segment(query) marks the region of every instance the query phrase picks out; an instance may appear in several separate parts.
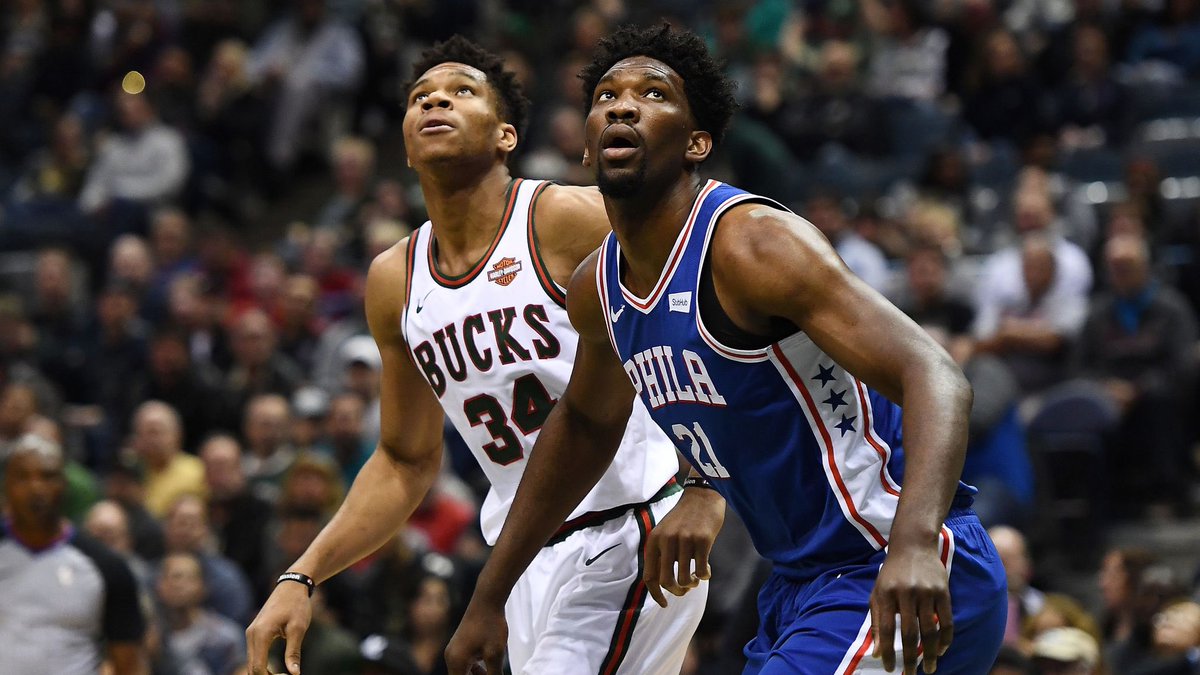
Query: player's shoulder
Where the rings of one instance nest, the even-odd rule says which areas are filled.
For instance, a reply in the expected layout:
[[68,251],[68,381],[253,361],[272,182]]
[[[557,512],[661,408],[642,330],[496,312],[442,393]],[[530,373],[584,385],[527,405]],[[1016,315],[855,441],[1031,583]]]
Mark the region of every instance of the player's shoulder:
[[408,289],[409,259],[411,236],[404,238],[375,257],[368,269],[364,301],[368,321],[373,327],[398,326],[398,317],[404,306]]
[[721,217],[712,239],[711,252],[714,268],[723,267],[735,270],[753,270],[773,261],[790,260],[800,263],[811,256],[820,257],[832,252],[832,247],[819,230],[803,217],[769,203],[757,201],[747,201],[730,207]]
[[549,183],[539,195],[534,206],[534,222],[540,247],[546,252],[555,255],[561,254],[573,258],[572,263],[576,264],[589,252],[596,248],[611,229],[600,192],[596,187],[571,186]]

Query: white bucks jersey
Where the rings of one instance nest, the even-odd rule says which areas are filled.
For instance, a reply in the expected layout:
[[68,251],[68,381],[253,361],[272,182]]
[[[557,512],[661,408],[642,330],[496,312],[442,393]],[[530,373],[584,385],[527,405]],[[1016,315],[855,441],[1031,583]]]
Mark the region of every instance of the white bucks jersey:
[[[551,279],[539,254],[534,233],[533,206],[546,182],[516,179],[510,184],[504,216],[492,245],[482,259],[463,276],[448,276],[437,269],[437,245],[432,225],[428,221],[412,235],[408,249],[408,291],[402,330],[415,362],[440,401],[445,412],[476,457],[492,485],[481,511],[482,532],[490,545],[497,539],[538,433],[570,378],[578,338],[567,317],[564,291]],[[642,404],[638,401],[613,464],[570,517],[648,500],[674,475],[678,466],[673,444],[650,420]]]

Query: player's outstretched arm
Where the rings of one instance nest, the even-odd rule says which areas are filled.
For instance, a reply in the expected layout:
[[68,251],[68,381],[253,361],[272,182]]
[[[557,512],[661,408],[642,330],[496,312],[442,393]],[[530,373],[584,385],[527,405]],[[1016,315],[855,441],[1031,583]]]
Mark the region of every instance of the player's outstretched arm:
[[482,661],[488,675],[500,675],[507,633],[503,607],[516,581],[559,526],[599,480],[615,456],[632,408],[635,393],[625,372],[609,345],[595,283],[595,254],[584,261],[572,279],[567,292],[569,317],[580,336],[573,372],[565,392],[548,417],[533,448],[511,508],[496,545],[480,575],[476,589],[463,618],[445,653],[450,673],[465,673]]
[[713,271],[718,294],[734,319],[755,324],[776,316],[790,319],[838,364],[902,407],[906,468],[902,494],[892,529],[886,561],[878,576],[871,603],[876,654],[889,672],[894,666],[895,614],[901,614],[904,673],[916,672],[918,634],[924,647],[924,669],[931,673],[953,636],[947,573],[938,556],[938,535],[955,493],[965,457],[968,415],[972,398],[971,388],[952,358],[915,323],[849,271],[825,238],[807,220],[760,205],[736,206],[722,221],[713,241]]
[[[337,513],[290,570],[301,573],[320,583],[381,547],[409,517],[429,489],[440,467],[442,448],[442,414],[440,405],[408,356],[400,329],[406,291],[405,240],[379,256],[373,263],[367,277],[366,302],[367,320],[382,357],[380,444],[359,473]],[[300,645],[311,618],[307,587],[299,583],[285,582],[278,585],[246,632],[249,670],[252,675],[265,674],[269,645],[278,637],[286,638],[285,666],[294,675],[300,673]]]

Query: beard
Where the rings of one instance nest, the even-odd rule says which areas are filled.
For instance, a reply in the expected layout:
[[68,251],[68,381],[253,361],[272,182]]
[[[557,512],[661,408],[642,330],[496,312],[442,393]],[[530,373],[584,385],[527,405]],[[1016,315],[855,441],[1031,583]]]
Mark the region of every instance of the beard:
[[601,166],[598,172],[597,179],[599,189],[602,195],[618,199],[628,198],[634,196],[644,187],[646,180],[646,163],[644,153],[635,166],[631,169],[616,170],[615,175]]

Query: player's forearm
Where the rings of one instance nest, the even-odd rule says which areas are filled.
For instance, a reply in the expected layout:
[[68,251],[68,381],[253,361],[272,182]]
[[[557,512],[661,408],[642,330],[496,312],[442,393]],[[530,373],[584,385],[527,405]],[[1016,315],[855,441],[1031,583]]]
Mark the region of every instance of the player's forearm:
[[936,363],[912,368],[905,381],[903,407],[903,431],[905,454],[904,483],[890,541],[890,547],[935,545],[942,524],[955,494],[965,458],[969,416],[972,399],[972,391],[961,371],[946,357]]
[[539,551],[603,475],[618,449],[624,426],[596,424],[574,409],[565,398],[551,412],[534,447],[498,542],[480,576],[475,597],[486,602],[503,603],[517,580]]
[[438,472],[440,453],[425,461],[402,461],[392,458],[381,448],[375,451],[362,468],[338,511],[306,551],[290,569],[307,575],[320,583],[373,552],[383,545],[411,515],[429,489]]

